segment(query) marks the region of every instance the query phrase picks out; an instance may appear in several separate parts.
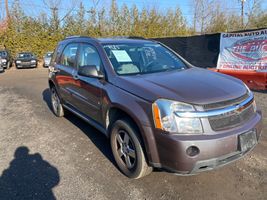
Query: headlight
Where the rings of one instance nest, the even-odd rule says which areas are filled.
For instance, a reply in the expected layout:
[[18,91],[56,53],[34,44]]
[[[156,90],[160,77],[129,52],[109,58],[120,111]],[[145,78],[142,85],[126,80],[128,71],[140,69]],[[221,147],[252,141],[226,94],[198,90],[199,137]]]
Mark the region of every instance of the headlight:
[[8,61],[6,59],[2,59],[1,61],[2,63],[6,63]]
[[15,62],[18,63],[18,64],[22,62],[19,60]]
[[31,60],[31,63],[36,63],[36,60]]
[[157,101],[153,103],[152,107],[155,126],[156,128],[161,129],[168,132],[173,132],[183,134],[198,134],[203,133],[203,129],[202,127],[201,120],[198,118],[183,118],[179,117],[174,113],[179,112],[191,112],[195,111],[195,110],[194,106],[185,103],[179,102],[163,99],[158,99]]
[[[257,110],[257,106],[254,98],[252,105],[253,105],[253,109],[255,113]],[[246,84],[244,84],[249,94],[253,93],[252,92]]]
[[244,85],[246,88],[249,94],[250,92],[251,94],[251,91],[248,86],[244,83]]
[[257,111],[257,107],[255,99],[253,102],[253,109],[255,113]]

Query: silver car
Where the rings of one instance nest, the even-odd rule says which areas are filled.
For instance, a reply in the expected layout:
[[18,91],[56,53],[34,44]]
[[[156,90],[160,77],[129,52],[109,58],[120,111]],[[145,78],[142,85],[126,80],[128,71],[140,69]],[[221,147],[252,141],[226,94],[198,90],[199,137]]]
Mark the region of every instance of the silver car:
[[50,63],[53,53],[54,52],[48,52],[44,55],[43,60],[43,67],[48,67]]

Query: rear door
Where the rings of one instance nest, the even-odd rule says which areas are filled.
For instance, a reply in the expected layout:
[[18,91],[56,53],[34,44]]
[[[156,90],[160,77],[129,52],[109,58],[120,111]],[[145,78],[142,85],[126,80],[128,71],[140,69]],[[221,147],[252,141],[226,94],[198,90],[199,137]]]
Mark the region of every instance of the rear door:
[[79,43],[70,43],[65,46],[65,47],[57,63],[55,64],[56,78],[59,88],[61,97],[63,98],[66,103],[72,104],[72,94],[75,88],[76,81],[73,76],[75,72],[77,69],[76,65],[77,53],[79,45]]
[[[97,78],[93,78],[89,77],[79,76],[76,71],[74,76],[77,78],[73,95],[74,99],[75,97],[74,106],[92,119],[98,122],[101,122],[101,107],[102,101],[101,99],[102,95],[103,81]],[[81,43],[79,49],[77,60],[77,68],[81,68],[88,65],[95,65],[99,71],[103,71],[101,59],[97,50],[93,45],[86,43]]]

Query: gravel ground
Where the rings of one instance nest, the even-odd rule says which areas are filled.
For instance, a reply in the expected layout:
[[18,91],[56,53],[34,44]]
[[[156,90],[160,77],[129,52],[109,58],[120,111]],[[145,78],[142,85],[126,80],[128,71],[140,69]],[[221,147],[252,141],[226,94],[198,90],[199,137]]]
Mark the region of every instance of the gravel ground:
[[0,75],[0,180],[0,199],[102,199],[213,199],[258,199],[267,200],[267,194],[267,111],[267,93],[255,92],[257,104],[263,111],[264,121],[264,130],[260,142],[254,150],[242,159],[232,164],[211,172],[206,172],[195,176],[183,177],[158,171],[140,180],[130,180],[125,177],[117,169],[112,156],[108,140],[92,127],[76,117],[71,115],[66,118],[56,118],[50,110],[49,93],[47,86],[47,69],[17,70],[11,69]]

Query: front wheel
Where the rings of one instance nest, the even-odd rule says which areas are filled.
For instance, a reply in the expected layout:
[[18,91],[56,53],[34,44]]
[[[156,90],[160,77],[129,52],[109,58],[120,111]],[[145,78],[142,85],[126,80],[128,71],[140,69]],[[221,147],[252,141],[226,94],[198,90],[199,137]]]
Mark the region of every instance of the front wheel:
[[61,103],[60,99],[56,90],[55,87],[53,87],[50,89],[51,93],[51,101],[52,107],[54,114],[58,117],[63,117],[64,115],[64,109]]
[[148,166],[142,146],[142,144],[137,132],[130,120],[126,119],[122,119],[115,122],[111,131],[111,139],[110,137],[112,151],[116,162],[119,168],[127,177],[137,179],[146,176],[152,172],[152,167]]

